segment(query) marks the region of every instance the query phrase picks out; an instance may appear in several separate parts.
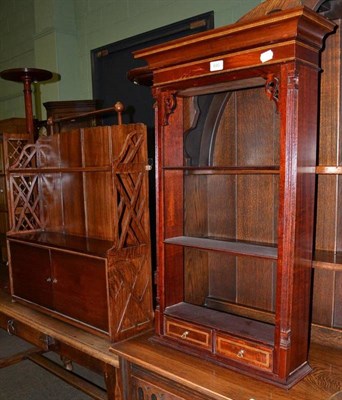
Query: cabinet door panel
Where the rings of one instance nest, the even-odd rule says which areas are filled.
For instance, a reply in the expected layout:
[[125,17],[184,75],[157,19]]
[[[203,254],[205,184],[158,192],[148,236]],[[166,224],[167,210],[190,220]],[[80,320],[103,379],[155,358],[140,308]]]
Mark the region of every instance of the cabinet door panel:
[[52,308],[51,282],[50,259],[49,250],[34,246],[10,241],[11,265],[11,273],[13,284],[12,294],[22,298],[33,302],[48,308]]
[[57,251],[52,251],[53,288],[54,298],[54,306],[56,311],[108,332],[107,295],[105,261],[89,257]]

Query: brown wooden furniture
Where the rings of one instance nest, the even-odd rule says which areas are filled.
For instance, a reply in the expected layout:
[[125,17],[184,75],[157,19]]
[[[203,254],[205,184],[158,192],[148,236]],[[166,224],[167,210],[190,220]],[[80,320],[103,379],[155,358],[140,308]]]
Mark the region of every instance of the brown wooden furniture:
[[115,349],[119,359],[123,385],[122,400],[264,400],[325,400],[340,399],[342,394],[342,349],[338,350],[324,345],[315,344],[310,347],[309,361],[313,371],[289,391],[260,381],[252,377],[248,377],[236,372],[209,362],[202,358],[192,356],[183,352],[159,345],[151,340],[151,335],[145,334],[140,337],[116,344]]
[[319,54],[324,36],[334,29],[334,25],[307,8],[297,7],[208,32],[136,52],[135,56],[146,60],[153,75],[153,91],[157,104],[157,200],[158,250],[156,332],[153,340],[284,387],[291,387],[311,371],[307,361],[308,349],[312,252],[314,232],[315,179],[318,97]]
[[[24,359],[28,359],[47,370],[96,399],[121,399],[116,382],[116,376],[118,369],[118,358],[109,351],[110,342],[108,338],[102,338],[47,315],[17,302],[13,302],[10,295],[1,288],[0,293],[0,328],[5,329],[11,335],[16,335],[34,346],[29,350],[6,359],[0,359],[0,369],[18,362]],[[103,376],[106,382],[107,394],[103,389],[80,378],[72,372],[72,361]],[[65,364],[65,369],[41,355],[47,351],[53,351],[60,355]],[[20,376],[17,381],[20,385]]]
[[26,131],[26,119],[24,118],[12,117],[14,118],[9,118],[1,120],[0,121],[0,132],[3,133],[5,132],[10,133],[25,133]]
[[[151,327],[153,316],[152,304],[148,196],[148,175],[145,125],[135,124],[79,129],[41,138],[35,143],[22,145],[21,141],[14,141],[19,147],[15,162],[6,164],[6,173],[9,197],[10,229],[7,235],[10,258],[10,281],[11,293],[14,299],[97,334],[108,336],[114,342],[136,334]],[[13,144],[11,136],[5,136],[4,147],[6,155]]]
[[30,134],[33,137],[35,129],[34,126],[33,114],[32,103],[32,97],[31,82],[40,82],[49,80],[52,78],[53,74],[49,71],[41,69],[32,68],[28,68],[16,68],[5,70],[0,73],[0,77],[6,80],[23,83],[24,89],[23,91],[24,93],[25,115],[26,119],[26,132]]
[[[47,118],[58,119],[64,117],[91,112],[99,109],[102,103],[98,100],[72,100],[70,101],[52,101],[43,103],[47,113]],[[66,122],[61,125],[58,123],[54,124],[54,133],[65,131],[69,131],[77,128],[95,126],[100,124],[100,119],[94,117],[92,118],[72,119]]]

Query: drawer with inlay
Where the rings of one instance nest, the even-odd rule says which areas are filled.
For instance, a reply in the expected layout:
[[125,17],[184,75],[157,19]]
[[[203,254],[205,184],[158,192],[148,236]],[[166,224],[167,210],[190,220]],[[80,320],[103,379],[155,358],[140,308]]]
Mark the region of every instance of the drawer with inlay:
[[250,342],[227,335],[225,335],[218,333],[216,336],[215,345],[216,343],[216,354],[219,356],[223,356],[240,362],[246,364],[263,369],[270,370],[272,369],[272,349],[266,346],[260,345],[253,342]]
[[181,342],[193,345],[200,348],[205,349],[212,351],[212,330],[204,327],[191,324],[173,318],[165,317],[165,335],[171,338],[179,340]]

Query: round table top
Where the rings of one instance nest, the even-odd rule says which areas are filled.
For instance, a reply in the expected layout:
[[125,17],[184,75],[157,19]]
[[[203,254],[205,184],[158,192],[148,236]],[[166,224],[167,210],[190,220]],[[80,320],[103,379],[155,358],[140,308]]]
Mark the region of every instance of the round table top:
[[0,72],[0,77],[7,80],[18,82],[22,82],[28,79],[32,82],[39,82],[48,80],[52,78],[53,74],[49,71],[41,69],[31,68],[15,68],[9,69]]

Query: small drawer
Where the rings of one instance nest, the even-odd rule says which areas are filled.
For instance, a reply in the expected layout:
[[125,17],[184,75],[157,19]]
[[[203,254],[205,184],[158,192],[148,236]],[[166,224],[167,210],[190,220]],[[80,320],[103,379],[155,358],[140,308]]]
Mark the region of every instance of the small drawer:
[[166,336],[177,339],[182,342],[212,351],[212,331],[203,327],[183,322],[175,319],[171,319],[166,317],[165,320],[165,332]]
[[242,363],[254,366],[266,370],[272,370],[272,348],[271,348],[243,340],[238,339],[227,335],[217,334],[216,339],[216,355],[227,357],[231,359],[236,360]]

